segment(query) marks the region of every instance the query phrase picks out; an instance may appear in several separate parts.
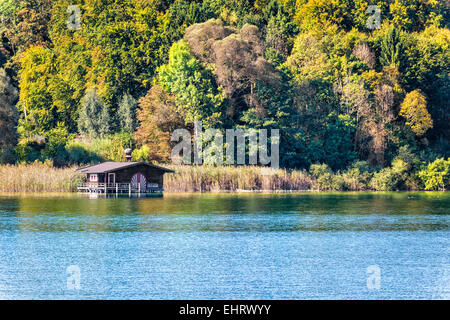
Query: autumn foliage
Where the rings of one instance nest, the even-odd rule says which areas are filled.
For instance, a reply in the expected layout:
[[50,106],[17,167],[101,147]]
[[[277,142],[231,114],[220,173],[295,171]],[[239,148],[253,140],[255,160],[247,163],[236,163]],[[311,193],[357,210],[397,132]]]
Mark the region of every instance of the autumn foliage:
[[433,127],[433,121],[427,109],[427,102],[425,97],[419,90],[415,90],[407,94],[402,104],[401,103],[400,115],[406,119],[406,123],[416,135],[421,136],[425,134],[425,132]]
[[182,128],[184,124],[183,118],[177,110],[174,97],[165,92],[161,87],[156,85],[152,87],[146,95],[139,100],[138,117],[140,124],[135,133],[135,138],[138,146],[147,145],[150,149],[150,160],[155,160],[161,162],[169,161],[170,157],[172,144],[170,140],[170,132],[178,128]]

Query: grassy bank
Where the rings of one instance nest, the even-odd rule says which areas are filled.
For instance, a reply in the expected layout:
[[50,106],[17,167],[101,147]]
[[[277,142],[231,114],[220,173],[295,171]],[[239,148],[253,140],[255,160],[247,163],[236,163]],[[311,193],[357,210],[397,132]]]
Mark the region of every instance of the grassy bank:
[[[228,192],[251,191],[365,191],[369,190],[378,191],[411,190],[448,190],[450,177],[450,160],[439,159],[418,171],[413,171],[409,165],[402,161],[395,161],[391,167],[384,168],[377,171],[371,170],[365,162],[357,162],[345,171],[335,172],[325,165],[312,165],[309,170],[289,170],[283,169],[273,170],[269,168],[250,166],[230,167],[164,165],[176,172],[165,175],[164,188],[166,192]],[[76,191],[77,184],[83,181],[84,175],[76,174],[76,167],[62,168],[55,168],[51,164],[34,163],[30,164],[8,165],[0,165],[0,192],[65,192]]]

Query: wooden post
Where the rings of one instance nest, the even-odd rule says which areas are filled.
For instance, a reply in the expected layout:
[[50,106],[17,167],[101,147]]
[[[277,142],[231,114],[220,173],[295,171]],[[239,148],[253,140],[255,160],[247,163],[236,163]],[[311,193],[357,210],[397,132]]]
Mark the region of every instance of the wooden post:
[[118,185],[116,182],[116,198],[118,195]]
[[129,195],[131,198],[131,182],[129,185]]
[[141,185],[142,184],[138,183],[138,192],[140,196],[141,190]]

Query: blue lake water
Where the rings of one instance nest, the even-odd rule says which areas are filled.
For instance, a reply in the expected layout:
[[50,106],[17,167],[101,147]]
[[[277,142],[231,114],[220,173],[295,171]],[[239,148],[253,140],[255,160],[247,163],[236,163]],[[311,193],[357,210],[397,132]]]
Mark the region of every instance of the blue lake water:
[[450,193],[347,193],[305,194],[167,194],[162,198],[131,199],[127,198],[90,199],[82,195],[0,195],[0,299],[450,299]]

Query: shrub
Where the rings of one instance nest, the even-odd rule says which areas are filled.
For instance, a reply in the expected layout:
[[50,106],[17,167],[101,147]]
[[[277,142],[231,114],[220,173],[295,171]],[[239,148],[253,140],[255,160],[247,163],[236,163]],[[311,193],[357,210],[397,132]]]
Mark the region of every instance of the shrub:
[[369,164],[365,161],[357,161],[352,164],[352,166],[347,169],[342,175],[345,182],[346,188],[349,190],[355,191],[364,190],[368,189],[369,181],[370,183],[371,174],[369,171]]
[[320,190],[333,190],[333,173],[329,166],[326,164],[312,164],[309,171],[312,176],[315,180],[314,188]]
[[397,158],[404,161],[412,166],[414,166],[418,165],[420,161],[416,154],[406,145],[399,147],[397,154]]
[[68,155],[65,147],[68,141],[73,138],[68,134],[67,128],[61,124],[58,124],[58,126],[50,130],[47,134],[47,141],[44,148],[41,152],[42,156],[42,159],[52,159],[55,165],[62,166],[66,164],[67,162]]
[[395,159],[390,167],[382,169],[378,172],[374,173],[373,177],[371,180],[370,184],[372,188],[378,191],[390,191],[397,190],[401,189],[405,182],[407,178],[407,172],[409,169],[409,165],[404,161],[399,159]]
[[68,163],[73,164],[85,164],[98,162],[102,161],[102,158],[94,152],[88,149],[88,146],[76,140],[73,140],[66,145],[67,159]]
[[405,189],[412,190],[416,190],[420,189],[421,182],[417,174],[417,172],[420,167],[422,163],[417,154],[412,151],[407,145],[404,145],[399,148],[396,159],[402,160],[408,164],[408,171],[409,173],[405,180]]
[[43,142],[35,140],[36,139],[22,139],[18,144],[15,149],[15,152],[17,156],[17,160],[21,162],[33,162],[36,160],[40,160],[41,158],[41,150],[46,146]]
[[431,163],[425,168],[419,172],[419,176],[425,186],[425,190],[446,190],[449,188],[450,180],[450,159],[445,160],[444,158],[440,158]]
[[10,147],[5,148],[1,149],[0,150],[0,164],[13,164],[16,160],[16,154],[14,148]]
[[371,180],[370,184],[371,188],[372,188],[378,191],[389,191],[393,190],[396,186],[396,180],[391,168],[384,168],[378,172],[374,173],[373,177]]
[[150,156],[150,149],[147,145],[143,145],[140,149],[137,149],[132,152],[132,157],[133,161],[148,161]]
[[117,134],[108,135],[102,138],[89,139],[78,139],[68,145],[69,158],[72,163],[87,163],[96,162],[104,160],[117,161],[125,161],[125,155],[124,150],[132,146],[132,136],[130,133],[122,132]]
[[347,186],[344,178],[343,175],[339,174],[334,174],[336,175],[332,176],[331,182],[331,186],[329,186],[329,190],[338,191],[342,191],[347,190]]
[[311,175],[315,178],[318,178],[326,174],[332,174],[332,170],[330,168],[327,164],[312,164],[310,167],[309,171]]
[[125,161],[125,155],[124,150],[132,146],[133,140],[131,133],[122,132],[111,135],[108,135],[103,138],[93,140],[92,147],[92,151],[94,152],[102,158],[106,160],[117,161]]

